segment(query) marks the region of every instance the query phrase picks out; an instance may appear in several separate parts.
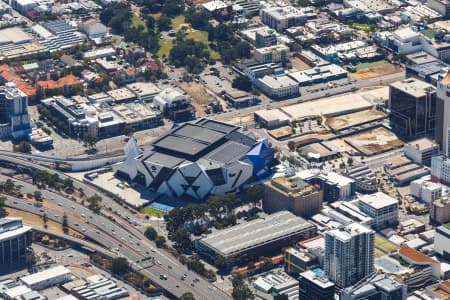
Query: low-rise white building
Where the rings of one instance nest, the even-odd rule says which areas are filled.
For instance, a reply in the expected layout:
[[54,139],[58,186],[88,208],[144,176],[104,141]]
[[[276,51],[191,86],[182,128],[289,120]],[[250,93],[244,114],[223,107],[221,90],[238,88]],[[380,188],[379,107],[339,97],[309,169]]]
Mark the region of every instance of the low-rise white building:
[[263,91],[267,95],[272,98],[276,98],[278,99],[283,98],[287,98],[299,95],[299,87],[298,83],[287,75],[277,76],[273,76],[267,75],[261,78],[260,78],[255,81],[255,85]]
[[274,45],[266,47],[260,48],[255,49],[254,59],[260,63],[278,63],[285,62],[288,60],[289,48],[288,46],[281,44],[279,45]]
[[397,54],[409,54],[423,50],[423,44],[424,40],[419,32],[414,32],[410,27],[405,27],[392,32],[385,31],[374,34],[374,40],[380,44],[390,49]]
[[436,228],[434,240],[434,251],[442,257],[446,259],[450,259],[450,225],[446,224]]
[[404,146],[404,152],[405,156],[412,160],[413,162],[429,166],[431,165],[431,158],[434,156],[439,154],[439,145],[435,142],[427,138],[422,138],[417,140],[410,142]]
[[300,86],[305,86],[314,84],[319,83],[327,82],[340,79],[347,77],[347,71],[340,67],[334,64],[328,64],[330,65],[321,66],[301,71],[294,72],[289,74],[290,77],[299,83]]
[[398,200],[387,195],[381,192],[376,193],[362,196],[359,199],[359,207],[361,211],[367,214],[372,217],[375,221],[373,227],[378,230],[385,228],[385,227],[394,226],[398,224]]
[[310,183],[319,185],[323,191],[323,202],[333,202],[337,200],[347,200],[353,198],[355,194],[355,181],[352,179],[334,172],[323,172],[318,169],[307,169],[301,171],[297,173],[296,172],[297,176]]
[[66,282],[72,279],[72,274],[70,270],[63,266],[58,266],[39,272],[20,278],[21,282],[31,289],[35,290],[39,290],[43,289],[62,283]]
[[150,82],[137,82],[126,85],[127,90],[128,89],[135,94],[138,100],[148,102],[152,101],[157,94],[161,91],[156,85]]
[[410,185],[410,194],[419,199],[427,203],[431,203],[438,199],[442,196],[442,185],[438,183],[428,181],[420,177],[419,179],[412,181]]
[[450,159],[444,156],[434,156],[436,157],[432,157],[431,164],[431,177],[432,181],[442,183],[446,185],[450,185]]
[[280,31],[293,26],[304,25],[308,19],[316,18],[317,15],[312,7],[308,7],[298,8],[291,6],[283,6],[285,7],[273,6],[275,7],[266,8],[261,11],[261,18],[262,22],[270,27]]

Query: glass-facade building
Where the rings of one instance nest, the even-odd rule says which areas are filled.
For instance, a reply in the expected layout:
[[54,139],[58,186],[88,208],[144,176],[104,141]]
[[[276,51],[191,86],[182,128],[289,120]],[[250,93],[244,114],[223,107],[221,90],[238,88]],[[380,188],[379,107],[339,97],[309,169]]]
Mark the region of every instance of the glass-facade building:
[[406,80],[394,83],[390,85],[390,124],[393,130],[399,135],[407,139],[412,139],[424,136],[434,136],[436,117],[436,91],[433,86],[425,82],[411,78]]
[[24,262],[32,242],[32,232],[31,227],[23,225],[21,218],[4,218],[0,220],[0,269],[2,269],[2,266],[7,266],[15,264],[20,262]]

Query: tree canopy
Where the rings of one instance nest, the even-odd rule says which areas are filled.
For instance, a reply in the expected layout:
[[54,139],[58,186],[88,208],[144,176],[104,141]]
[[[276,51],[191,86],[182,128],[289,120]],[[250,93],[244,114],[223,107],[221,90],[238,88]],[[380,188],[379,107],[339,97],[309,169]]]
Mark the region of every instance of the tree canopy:
[[249,92],[252,90],[252,84],[250,80],[247,77],[243,76],[238,76],[232,80],[232,87],[237,89]]
[[106,6],[100,14],[100,18],[101,22],[112,28],[112,31],[117,34],[121,34],[129,30],[131,22],[132,15],[131,8],[129,4],[125,2],[112,2]]

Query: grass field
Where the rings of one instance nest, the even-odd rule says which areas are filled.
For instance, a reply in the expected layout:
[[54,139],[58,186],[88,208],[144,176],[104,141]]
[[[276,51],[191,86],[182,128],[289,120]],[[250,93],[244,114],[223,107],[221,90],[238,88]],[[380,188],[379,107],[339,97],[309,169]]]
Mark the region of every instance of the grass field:
[[[199,42],[201,42],[207,45],[209,44],[208,37],[208,32],[204,31],[195,30],[187,34],[187,38],[193,39]],[[208,47],[210,51],[211,57],[212,58],[216,60],[220,59],[220,54],[217,52]]]
[[141,209],[141,212],[145,213],[151,216],[155,216],[156,217],[161,218],[163,217],[165,213],[164,212],[151,207],[145,207]]
[[169,39],[160,39],[159,42],[160,48],[158,51],[157,55],[160,57],[164,56],[167,57],[168,57],[171,49],[173,45],[173,40]]
[[158,20],[161,15],[161,13],[156,13],[154,14],[150,14],[150,16],[151,16],[156,20]]
[[147,27],[144,21],[138,16],[134,14],[133,15],[130,27],[135,28],[140,27],[138,26],[142,26],[144,27],[144,31],[147,32]]
[[177,30],[181,28],[183,26],[190,27],[190,25],[189,24],[185,22],[185,17],[184,15],[180,15],[171,19],[172,28],[175,30]]
[[382,251],[386,253],[389,253],[394,251],[398,249],[398,247],[394,244],[388,240],[377,234],[375,237],[375,247]]
[[427,29],[423,30],[420,32],[427,37],[433,39],[435,37],[436,33],[434,31]]
[[354,23],[350,26],[353,28],[358,30],[369,31],[370,31],[370,25],[366,24],[358,23]]
[[384,253],[384,252],[380,250],[375,248],[375,253],[374,251],[375,258],[378,258],[386,255],[386,253]]
[[[194,30],[196,31],[189,32],[186,37],[193,40],[204,43],[208,48],[210,52],[212,58],[216,60],[220,59],[220,54],[209,47],[208,34],[206,31],[202,31]],[[157,54],[161,58],[164,54],[167,58],[173,45],[173,40],[169,39],[160,39],[159,44],[160,44],[160,48]]]
[[365,69],[376,67],[380,66],[387,63],[385,60],[380,60],[378,61],[366,63],[362,63],[355,66],[357,71],[359,71]]

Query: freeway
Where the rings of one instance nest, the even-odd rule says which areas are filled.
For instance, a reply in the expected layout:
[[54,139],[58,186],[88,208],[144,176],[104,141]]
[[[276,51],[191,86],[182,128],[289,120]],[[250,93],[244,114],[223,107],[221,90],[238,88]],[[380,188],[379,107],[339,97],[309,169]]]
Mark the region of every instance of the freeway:
[[301,96],[285,100],[268,103],[263,103],[258,105],[231,111],[224,113],[214,115],[214,117],[220,120],[228,120],[232,118],[248,115],[258,110],[274,108],[278,108],[296,103],[314,100],[339,94],[350,92],[354,92],[359,89],[372,86],[376,86],[404,79],[405,77],[405,72],[400,72],[379,77],[366,79],[362,80],[358,80],[351,85],[343,86],[316,92],[308,92],[304,89],[302,90],[303,94]]
[[[63,213],[67,214],[69,227],[79,232],[108,249],[128,259],[143,274],[149,277],[166,290],[177,297],[181,296],[185,292],[191,292],[198,299],[229,299],[230,297],[196,274],[190,271],[166,251],[155,247],[154,243],[147,240],[143,234],[125,220],[115,216],[116,223],[103,216],[94,214],[91,210],[78,203],[60,195],[46,190],[41,190],[45,202],[43,207],[34,206],[32,202],[27,202],[23,200],[15,200],[8,196],[7,205],[15,208],[39,215],[47,214],[48,218],[61,223],[63,218]],[[10,163],[41,169],[43,167],[17,158],[0,155],[0,160],[6,160]],[[23,193],[32,193],[39,188],[29,183],[11,178],[17,185],[21,185]],[[86,192],[99,193],[81,182],[74,182]],[[103,202],[120,207],[114,200],[102,195]],[[142,263],[141,260],[150,256],[154,257],[154,264]],[[160,274],[167,276],[168,280],[160,280]],[[188,274],[186,280],[180,279],[184,274]],[[0,180],[6,180],[5,175],[0,175]],[[49,172],[57,173],[53,169]]]

